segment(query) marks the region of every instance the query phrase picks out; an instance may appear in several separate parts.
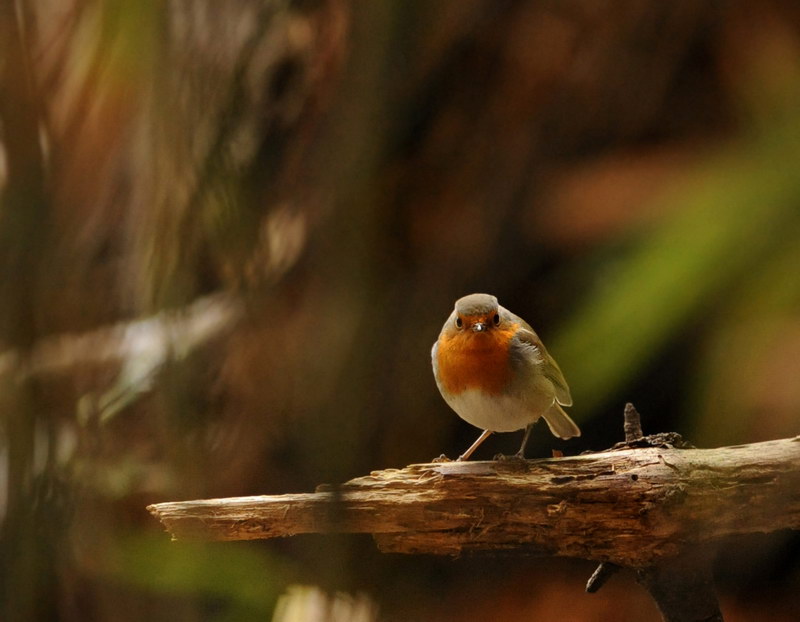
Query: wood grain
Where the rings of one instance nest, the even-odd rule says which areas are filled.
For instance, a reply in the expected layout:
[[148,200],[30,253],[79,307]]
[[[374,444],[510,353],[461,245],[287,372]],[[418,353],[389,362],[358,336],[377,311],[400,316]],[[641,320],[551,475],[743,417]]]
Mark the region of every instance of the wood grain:
[[672,557],[689,546],[736,534],[800,528],[800,437],[715,449],[634,448],[552,459],[517,461],[427,463],[373,472],[335,487],[323,486],[313,493],[160,503],[147,507],[177,540],[243,540],[329,532],[373,533],[381,551],[454,555],[478,551],[510,551],[612,562],[627,567],[649,567],[662,558]]

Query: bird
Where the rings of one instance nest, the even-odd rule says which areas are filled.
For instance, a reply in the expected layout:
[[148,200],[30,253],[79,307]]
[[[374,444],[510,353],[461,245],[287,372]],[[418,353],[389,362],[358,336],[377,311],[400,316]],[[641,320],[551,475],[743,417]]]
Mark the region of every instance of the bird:
[[499,304],[495,295],[476,293],[459,298],[431,350],[433,372],[437,387],[445,401],[462,419],[483,431],[476,441],[459,457],[458,461],[467,460],[482,442],[494,432],[510,432],[525,429],[521,447],[514,457],[522,459],[534,423],[543,417],[554,436],[564,439],[580,436],[580,429],[561,407],[572,406],[570,390],[560,368],[531,326],[521,318]]

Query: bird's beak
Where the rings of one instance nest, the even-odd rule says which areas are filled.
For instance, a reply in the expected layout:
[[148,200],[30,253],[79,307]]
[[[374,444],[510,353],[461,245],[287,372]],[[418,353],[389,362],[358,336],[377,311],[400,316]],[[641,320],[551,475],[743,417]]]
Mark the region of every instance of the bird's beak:
[[483,322],[475,322],[471,327],[474,332],[485,332],[487,328],[487,324]]

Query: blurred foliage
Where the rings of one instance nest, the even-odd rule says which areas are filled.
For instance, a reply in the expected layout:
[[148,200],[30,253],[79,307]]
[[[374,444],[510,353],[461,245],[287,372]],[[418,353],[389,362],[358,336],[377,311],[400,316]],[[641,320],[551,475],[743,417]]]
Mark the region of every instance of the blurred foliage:
[[[621,404],[636,402],[648,433],[675,429],[699,445],[714,446],[797,434],[800,417],[800,278],[800,177],[800,14],[789,0],[764,3],[626,2],[259,0],[228,2],[85,0],[15,0],[0,4],[0,558],[3,620],[264,620],[285,592],[280,611],[301,615],[343,603],[374,616],[371,602],[289,587],[301,583],[336,592],[367,592],[386,620],[507,619],[656,619],[654,608],[627,583],[593,600],[579,595],[587,568],[565,562],[402,559],[380,556],[367,539],[342,537],[202,546],[169,543],[143,508],[160,500],[307,490],[369,471],[461,452],[474,435],[439,399],[430,373],[429,348],[457,296],[488,290],[534,325],[566,373],[584,435],[564,445],[539,432],[531,445],[537,455],[602,448],[621,438]],[[721,572],[724,609],[754,619],[794,619],[800,568],[797,542],[784,534],[739,549],[725,568],[759,568],[764,581],[744,601],[734,595],[752,577]],[[480,452],[509,451],[520,439],[496,434]]]
[[577,403],[590,410],[642,370],[676,333],[706,311],[711,302],[737,288],[754,272],[759,274],[757,290],[748,282],[752,301],[765,301],[767,308],[753,315],[762,318],[780,293],[786,295],[787,279],[796,284],[795,266],[783,258],[788,246],[793,252],[800,237],[800,218],[796,206],[800,200],[800,184],[794,165],[800,155],[796,138],[800,133],[800,116],[776,127],[768,127],[770,134],[730,148],[700,166],[701,172],[663,201],[674,204],[658,211],[666,215],[627,243],[636,248],[618,253],[611,265],[554,345],[556,356],[576,379],[570,384]]
[[224,545],[172,544],[152,535],[131,534],[113,543],[111,550],[104,551],[98,562],[97,573],[104,581],[115,582],[158,595],[199,598],[212,619],[267,619],[278,599],[277,583],[271,577],[290,577],[295,571],[282,560],[277,560],[239,545]]

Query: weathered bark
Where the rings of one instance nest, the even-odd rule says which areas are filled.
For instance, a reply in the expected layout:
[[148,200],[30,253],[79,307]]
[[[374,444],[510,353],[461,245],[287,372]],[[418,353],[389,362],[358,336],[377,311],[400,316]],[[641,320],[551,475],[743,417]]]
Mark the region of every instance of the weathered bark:
[[382,551],[455,555],[479,551],[509,551],[590,559],[643,569],[680,554],[688,546],[736,534],[800,527],[800,437],[716,449],[630,448],[571,457],[524,461],[430,463],[374,472],[334,488],[326,486],[313,493],[160,503],[148,507],[176,539],[237,540],[278,537],[305,533],[334,532],[373,533]]

